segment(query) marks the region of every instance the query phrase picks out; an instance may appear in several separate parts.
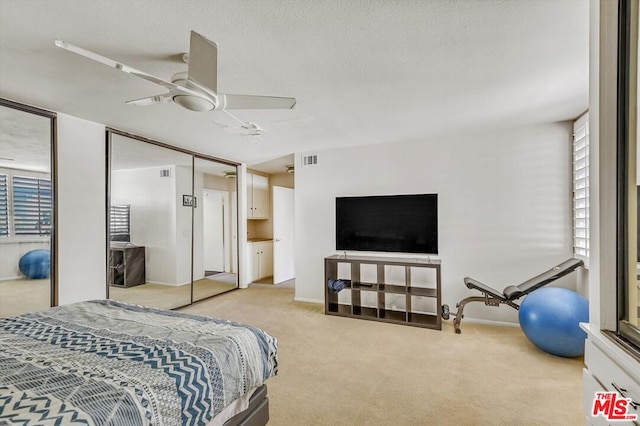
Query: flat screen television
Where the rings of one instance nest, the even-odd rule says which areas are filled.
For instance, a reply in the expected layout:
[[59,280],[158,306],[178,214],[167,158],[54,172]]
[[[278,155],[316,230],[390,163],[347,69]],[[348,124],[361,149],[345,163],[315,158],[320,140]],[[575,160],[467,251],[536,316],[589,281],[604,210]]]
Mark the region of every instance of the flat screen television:
[[430,254],[438,254],[438,201],[437,194],[416,194],[410,195],[344,197],[336,197],[336,250],[392,252]]

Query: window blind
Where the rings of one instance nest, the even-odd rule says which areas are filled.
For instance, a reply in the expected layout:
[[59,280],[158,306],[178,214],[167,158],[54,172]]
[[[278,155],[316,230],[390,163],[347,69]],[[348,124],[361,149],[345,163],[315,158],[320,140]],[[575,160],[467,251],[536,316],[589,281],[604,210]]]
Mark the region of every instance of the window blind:
[[8,196],[8,191],[7,174],[0,174],[0,237],[5,237],[9,236],[9,227],[8,204],[9,199]]
[[586,114],[574,123],[573,146],[573,226],[574,236],[573,241],[574,251],[574,255],[585,258],[589,258],[589,239],[590,235],[589,214],[589,131],[588,114]]
[[110,207],[110,236],[112,241],[130,241],[130,205],[115,205]]
[[19,176],[13,176],[12,184],[13,188],[13,218],[15,234],[17,236],[32,235],[42,236],[51,234],[52,200],[51,181],[47,179]]

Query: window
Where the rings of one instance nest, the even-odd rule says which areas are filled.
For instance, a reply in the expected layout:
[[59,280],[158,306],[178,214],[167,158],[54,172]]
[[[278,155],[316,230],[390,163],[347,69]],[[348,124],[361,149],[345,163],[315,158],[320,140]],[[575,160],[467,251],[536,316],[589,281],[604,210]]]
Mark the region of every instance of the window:
[[0,237],[5,237],[9,235],[9,227],[8,204],[8,195],[7,174],[0,174]]
[[573,248],[574,256],[583,260],[587,261],[589,257],[589,226],[589,120],[588,113],[586,113],[574,123],[573,140],[573,229]]
[[114,205],[110,207],[110,235],[111,241],[115,241],[130,242],[130,205]]
[[50,235],[52,224],[51,220],[52,214],[52,200],[51,181],[47,179],[14,175],[12,181],[13,222],[14,236],[41,236]]

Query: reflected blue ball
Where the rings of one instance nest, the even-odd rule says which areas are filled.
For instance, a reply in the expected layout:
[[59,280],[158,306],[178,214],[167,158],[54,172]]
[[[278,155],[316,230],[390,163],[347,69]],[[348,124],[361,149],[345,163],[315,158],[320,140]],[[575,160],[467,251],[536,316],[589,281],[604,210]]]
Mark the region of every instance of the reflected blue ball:
[[588,301],[582,296],[574,291],[565,288],[553,287],[545,287],[537,290],[528,295],[521,304],[519,312],[519,320],[521,328],[530,341],[545,352],[564,357],[576,357],[584,354],[586,334],[579,326],[579,322],[588,322],[589,317],[588,308]]
[[30,279],[42,279],[49,278],[50,274],[50,251],[45,249],[36,249],[28,252],[19,259],[19,268],[20,272]]

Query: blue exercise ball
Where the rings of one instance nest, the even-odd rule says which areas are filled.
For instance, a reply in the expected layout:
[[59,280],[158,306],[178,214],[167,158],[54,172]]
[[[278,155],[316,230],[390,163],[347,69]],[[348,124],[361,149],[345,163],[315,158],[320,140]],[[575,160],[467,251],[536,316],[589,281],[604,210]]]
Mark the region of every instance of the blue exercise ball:
[[521,328],[530,341],[545,352],[564,357],[576,357],[584,354],[586,334],[579,326],[579,322],[588,322],[589,315],[588,310],[588,302],[585,298],[574,291],[565,288],[547,287],[535,291],[528,295],[521,304],[519,311],[519,320]]
[[30,279],[42,279],[49,278],[50,274],[50,251],[45,249],[36,249],[28,252],[19,259],[19,268],[20,272]]

